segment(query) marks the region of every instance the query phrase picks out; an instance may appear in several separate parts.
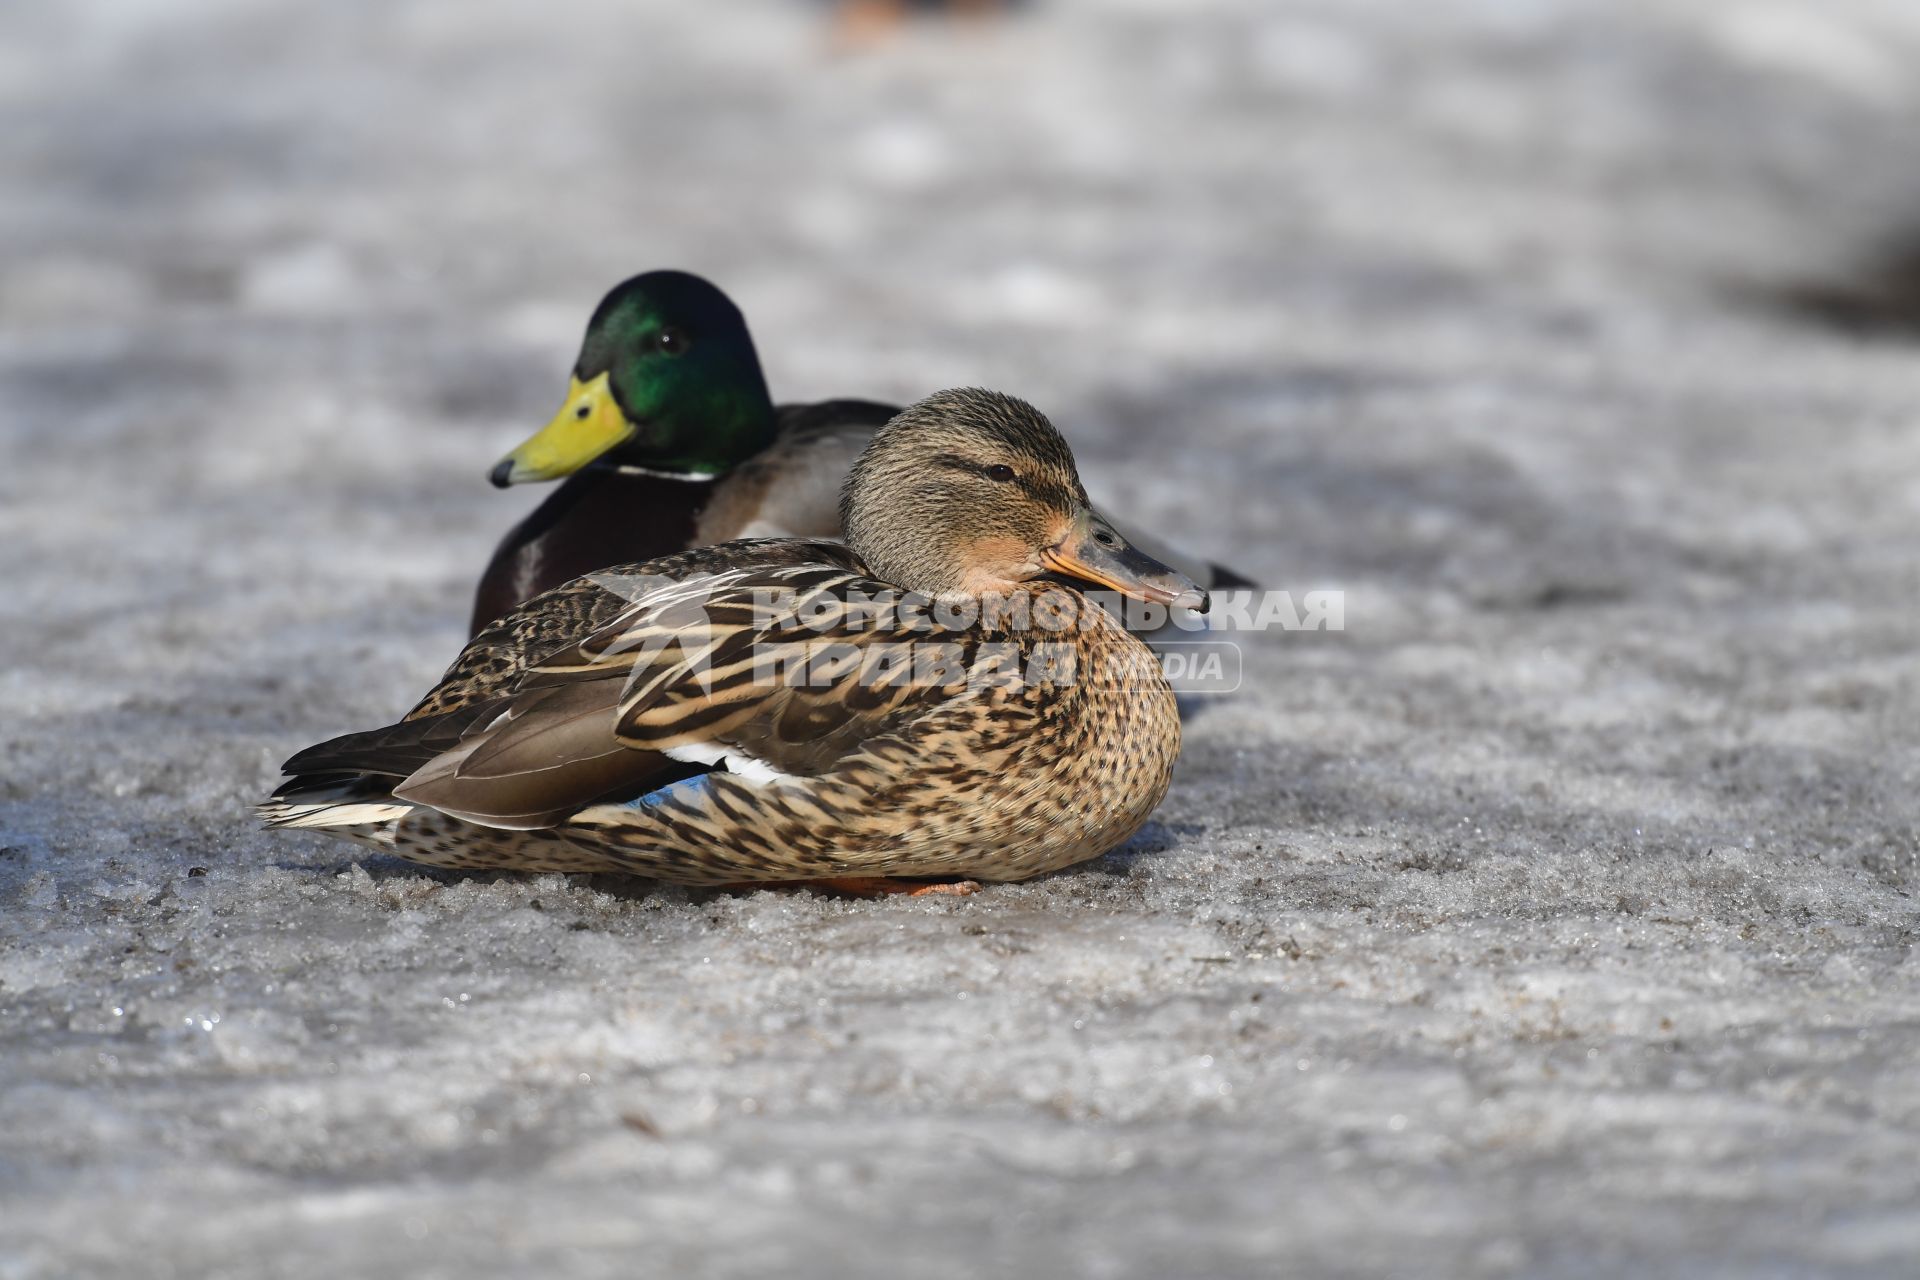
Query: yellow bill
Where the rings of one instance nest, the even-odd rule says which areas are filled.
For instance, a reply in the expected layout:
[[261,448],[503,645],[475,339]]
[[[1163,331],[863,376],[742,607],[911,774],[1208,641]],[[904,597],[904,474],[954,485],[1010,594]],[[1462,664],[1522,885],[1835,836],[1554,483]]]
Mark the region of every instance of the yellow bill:
[[490,481],[500,489],[519,483],[546,481],[573,474],[634,434],[635,428],[623,414],[613,394],[606,371],[585,383],[572,378],[565,403],[547,425],[498,462],[490,473]]

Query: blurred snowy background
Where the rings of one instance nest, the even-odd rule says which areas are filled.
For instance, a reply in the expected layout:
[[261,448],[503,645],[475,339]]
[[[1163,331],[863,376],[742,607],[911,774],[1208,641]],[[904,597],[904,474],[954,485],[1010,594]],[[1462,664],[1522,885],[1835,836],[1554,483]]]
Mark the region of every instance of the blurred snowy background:
[[[1906,0],[1044,0],[989,24],[920,23],[854,51],[798,1],[297,4],[289,0],[10,0],[0,18],[0,960],[0,1276],[974,1275],[1911,1276],[1920,1255],[1920,913],[1920,615],[1920,7]],[[621,276],[668,264],[709,274],[747,310],[777,395],[898,397],[974,382],[1025,394],[1053,413],[1115,509],[1279,586],[1346,590],[1347,633],[1273,638],[1249,651],[1247,690],[1194,718],[1173,795],[1133,846],[1079,871],[954,902],[708,896],[629,882],[433,876],[316,838],[257,833],[247,810],[291,749],[398,713],[456,651],[472,582],[495,538],[542,493],[488,489],[485,468],[555,407],[588,309]]]

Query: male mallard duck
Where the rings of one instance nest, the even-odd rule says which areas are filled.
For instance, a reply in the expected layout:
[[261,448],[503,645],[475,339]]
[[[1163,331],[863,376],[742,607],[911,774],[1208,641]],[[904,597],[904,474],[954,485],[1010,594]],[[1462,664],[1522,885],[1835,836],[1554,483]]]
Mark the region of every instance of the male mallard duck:
[[[544,590],[610,565],[648,560],[693,547],[746,537],[840,537],[838,496],[847,471],[874,433],[899,411],[895,406],[854,399],[774,406],[743,316],[723,292],[702,278],[680,271],[654,271],[629,279],[608,294],[592,315],[564,404],[548,425],[501,460],[489,475],[496,487],[567,477],[564,484],[502,540],[480,581],[472,618],[472,634]],[[1135,535],[1133,541],[1213,588],[1252,585],[1229,570],[1187,563],[1152,540]]]
[[840,504],[848,540],[737,540],[592,575],[543,594],[474,638],[439,683],[400,724],[326,741],[288,760],[289,779],[261,809],[271,826],[322,829],[429,866],[537,871],[624,871],[692,885],[922,876],[1016,881],[1100,855],[1133,835],[1164,796],[1181,739],[1174,697],[1144,644],[1063,579],[1098,584],[1162,605],[1204,609],[1207,597],[1191,579],[1133,549],[1090,505],[1066,442],[1031,405],[994,392],[944,391],[904,411],[872,439],[848,477]]

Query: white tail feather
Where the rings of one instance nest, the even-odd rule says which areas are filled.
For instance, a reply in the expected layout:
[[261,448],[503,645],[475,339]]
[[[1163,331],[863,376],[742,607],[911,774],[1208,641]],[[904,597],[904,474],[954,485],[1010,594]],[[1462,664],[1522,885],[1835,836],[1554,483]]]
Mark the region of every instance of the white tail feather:
[[414,806],[403,803],[360,801],[261,805],[261,814],[271,826],[289,828],[315,828],[380,824],[396,820],[412,812]]

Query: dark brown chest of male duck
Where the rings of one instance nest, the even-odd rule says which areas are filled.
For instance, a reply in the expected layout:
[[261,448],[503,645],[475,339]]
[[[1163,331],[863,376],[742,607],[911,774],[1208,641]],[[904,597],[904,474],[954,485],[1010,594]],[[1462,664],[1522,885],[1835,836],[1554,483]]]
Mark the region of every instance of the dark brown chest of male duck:
[[694,542],[698,520],[717,487],[718,479],[678,479],[602,467],[585,470],[570,477],[502,539],[477,588],[470,634],[548,588],[613,565],[646,561],[684,549]]

